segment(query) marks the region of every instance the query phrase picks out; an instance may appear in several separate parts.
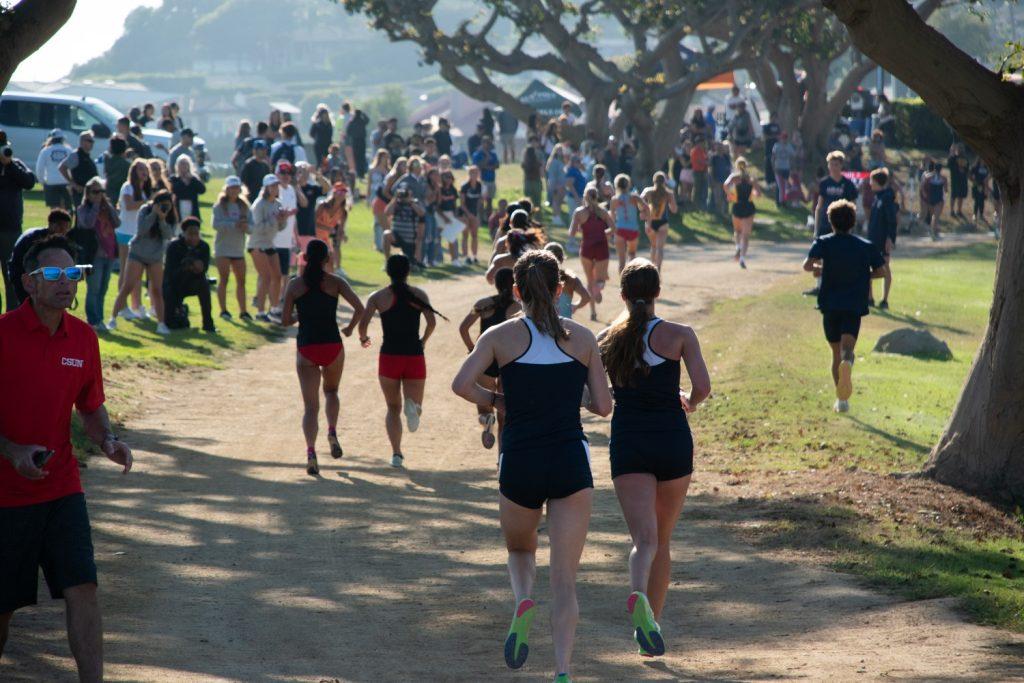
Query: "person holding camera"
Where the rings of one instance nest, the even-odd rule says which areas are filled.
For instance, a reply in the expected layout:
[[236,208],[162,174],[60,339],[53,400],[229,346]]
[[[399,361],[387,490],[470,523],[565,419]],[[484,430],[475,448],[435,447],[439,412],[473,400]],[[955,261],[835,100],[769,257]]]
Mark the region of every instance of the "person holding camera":
[[210,285],[207,274],[210,262],[210,246],[200,238],[200,224],[197,218],[189,217],[181,222],[181,234],[168,244],[165,260],[162,290],[165,307],[165,323],[169,329],[181,329],[189,327],[187,311],[183,305],[183,298],[190,296],[198,296],[202,318],[202,328],[205,332],[217,333],[212,319]]
[[5,283],[5,292],[8,312],[18,304],[13,297],[14,284],[9,271],[8,262],[11,257],[15,244],[21,234],[24,212],[23,193],[36,185],[36,176],[23,161],[16,157],[4,131],[0,130],[0,270]]
[[392,246],[398,247],[418,267],[422,267],[422,245],[425,228],[425,209],[413,196],[408,187],[402,187],[396,190],[395,195],[387,206],[385,213],[390,217],[391,225],[390,229],[384,232],[383,240],[385,264],[390,256]]
[[85,433],[107,457],[128,472],[132,466],[132,451],[113,434],[104,403],[102,368],[97,336],[87,323],[68,313],[86,269],[75,265],[73,245],[61,235],[35,243],[25,256],[22,282],[30,298],[15,311],[0,317],[0,387],[18,387],[17,391],[0,391],[0,580],[0,657],[9,634],[9,627],[14,611],[37,603],[38,568],[42,569],[52,598],[65,600],[68,638],[81,681],[103,680],[103,637],[97,593],[97,575],[87,507],[70,437],[71,411],[77,408]]
[[[162,282],[163,276],[163,263],[167,245],[177,232],[178,218],[171,193],[161,189],[139,210],[137,232],[129,244],[126,273],[120,284],[119,292],[114,304],[111,318],[107,325],[108,329],[116,329],[116,319],[119,313],[126,305],[129,294],[141,280],[144,273],[150,283]],[[158,319],[157,333],[167,335],[170,331],[165,322],[164,300],[161,287],[150,287],[150,297]]]
[[120,224],[120,217],[107,195],[103,180],[98,175],[85,183],[85,199],[77,209],[77,228],[70,234],[80,246],[80,260],[92,266],[87,279],[87,292],[85,306],[87,322],[98,332],[105,332],[103,307],[114,265],[118,265],[118,247],[115,233]]

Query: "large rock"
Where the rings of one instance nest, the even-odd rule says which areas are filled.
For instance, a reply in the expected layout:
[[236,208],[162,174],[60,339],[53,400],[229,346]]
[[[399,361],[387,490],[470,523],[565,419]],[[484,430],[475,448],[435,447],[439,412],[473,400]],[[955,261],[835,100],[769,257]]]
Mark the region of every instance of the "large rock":
[[942,360],[950,360],[954,357],[947,344],[933,335],[928,330],[909,328],[899,328],[880,337],[873,350],[877,352],[891,353]]

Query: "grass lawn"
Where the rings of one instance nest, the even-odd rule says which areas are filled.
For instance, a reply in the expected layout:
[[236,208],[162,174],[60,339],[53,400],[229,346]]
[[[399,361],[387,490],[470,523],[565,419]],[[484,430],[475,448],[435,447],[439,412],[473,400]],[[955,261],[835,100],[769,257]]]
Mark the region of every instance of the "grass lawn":
[[[848,415],[831,413],[834,391],[829,370],[830,354],[813,300],[800,295],[811,279],[794,276],[757,297],[718,304],[701,336],[714,382],[714,396],[693,420],[707,466],[758,488],[756,508],[771,520],[763,531],[769,543],[825,553],[832,565],[913,598],[960,596],[976,619],[1024,631],[1024,532],[1014,515],[991,512],[1005,521],[993,527],[939,521],[939,511],[959,508],[967,497],[937,486],[924,492],[888,491],[894,482],[885,474],[920,469],[948,419],[984,332],[992,296],[996,244],[979,244],[916,259],[894,260],[895,279],[889,312],[874,311],[863,321],[854,371],[855,392]],[[880,334],[905,326],[927,329],[949,344],[955,359],[946,362],[871,352]]]

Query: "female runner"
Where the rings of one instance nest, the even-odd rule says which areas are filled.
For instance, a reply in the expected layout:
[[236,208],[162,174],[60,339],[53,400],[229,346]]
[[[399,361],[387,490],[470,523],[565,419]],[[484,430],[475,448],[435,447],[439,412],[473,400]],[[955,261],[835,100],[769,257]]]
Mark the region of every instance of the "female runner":
[[[387,405],[386,428],[392,451],[392,467],[403,467],[404,457],[401,450],[402,426],[400,415],[404,412],[409,431],[414,432],[418,429],[422,408],[426,375],[424,348],[436,325],[436,316],[447,319],[431,307],[426,292],[407,284],[412,262],[403,254],[396,254],[389,257],[386,263],[386,271],[391,280],[390,286],[373,293],[367,301],[365,313],[359,323],[360,344],[367,349],[372,341],[367,334],[368,325],[375,313],[380,312],[383,335],[378,367],[379,382]],[[427,322],[421,338],[419,332],[421,315]]]
[[516,211],[509,223],[513,227],[503,236],[505,252],[494,255],[485,276],[489,283],[494,284],[494,279],[497,272],[504,268],[512,268],[520,256],[526,251],[543,247],[545,238],[542,231],[531,228],[518,226],[529,226],[529,220],[527,214],[523,211]]
[[[513,295],[513,271],[509,268],[503,268],[497,272],[494,279],[498,294],[481,299],[474,304],[473,308],[460,325],[460,334],[469,352],[473,352],[475,345],[469,332],[473,324],[479,319],[481,335],[489,329],[517,315],[522,308]],[[492,431],[496,421],[499,436],[503,427],[504,416],[496,413],[492,406],[478,406],[479,420],[483,428],[482,443],[487,450],[495,445],[495,437]],[[477,383],[491,391],[500,391],[499,374],[497,365],[492,363],[477,380]]]
[[[583,282],[572,272],[565,270],[564,265],[565,253],[561,244],[552,242],[545,245],[544,249],[553,254],[560,264],[560,279],[562,290],[556,302],[556,309],[559,316],[571,319],[576,311],[588,305],[591,298]],[[580,295],[578,303],[573,303],[576,294]]]
[[744,157],[737,158],[735,171],[723,182],[727,194],[734,189],[736,199],[732,208],[734,235],[736,246],[735,257],[741,268],[746,269],[745,259],[753,226],[756,208],[751,199],[752,194],[760,196],[764,192],[758,182],[749,175],[747,162]]
[[[535,610],[532,594],[536,563],[537,531],[545,501],[550,545],[550,583],[553,596],[551,618],[558,682],[568,682],[578,613],[575,585],[576,573],[586,538],[590,515],[593,483],[589,461],[589,449],[579,417],[585,388],[589,388],[588,411],[606,417],[611,411],[611,399],[598,346],[591,332],[580,324],[559,318],[553,305],[559,291],[558,259],[541,249],[523,254],[514,267],[515,295],[522,301],[526,317],[499,324],[482,335],[452,383],[453,392],[480,406],[496,406],[506,417],[499,460],[499,506],[501,525],[509,554],[508,565],[515,602],[514,616],[504,647],[506,662],[512,669],[522,667],[529,653],[528,638]],[[504,395],[482,388],[476,379],[497,361]]]
[[643,191],[640,198],[648,205],[648,219],[646,223],[646,232],[649,239],[651,251],[651,260],[660,271],[662,265],[664,250],[668,235],[668,214],[679,212],[674,193],[667,188],[667,178],[664,172],[659,171],[653,175],[653,185]]
[[569,237],[575,239],[577,232],[582,232],[582,241],[580,249],[580,257],[587,283],[587,288],[591,296],[591,320],[597,321],[596,305],[602,303],[602,291],[608,276],[608,261],[610,257],[608,241],[608,236],[614,232],[615,225],[612,216],[600,206],[598,189],[592,185],[586,188],[584,195],[584,204],[575,210],[570,224]]
[[[634,545],[629,558],[631,590],[627,605],[641,655],[663,655],[665,648],[657,621],[664,607],[671,570],[670,540],[685,499],[693,467],[693,443],[685,412],[691,412],[710,394],[710,380],[696,335],[690,327],[661,320],[655,315],[655,301],[661,292],[658,268],[644,258],[632,261],[621,274],[621,296],[627,308],[614,325],[600,334],[600,349],[610,377],[615,400],[610,446],[612,478]],[[685,363],[692,387],[689,395],[680,390],[680,359]]]
[[[341,334],[349,337],[362,316],[364,308],[360,300],[346,280],[329,272],[330,252],[326,243],[315,238],[308,243],[304,256],[305,267],[299,277],[293,278],[286,288],[281,324],[286,327],[294,324],[293,307],[297,310],[298,325],[296,367],[304,404],[302,426],[307,448],[307,473],[314,476],[319,474],[315,445],[318,432],[319,389],[322,378],[329,441],[332,458],[340,458],[344,454],[336,432],[340,405],[338,391],[344,364],[344,351]],[[337,313],[339,295],[354,309],[348,325],[338,333]]]
[[632,185],[630,177],[625,174],[619,174],[615,179],[616,195],[610,202],[609,209],[615,217],[616,230],[615,235],[615,241],[619,264],[619,273],[623,270],[627,261],[636,257],[640,221],[647,219],[646,205],[631,189]]

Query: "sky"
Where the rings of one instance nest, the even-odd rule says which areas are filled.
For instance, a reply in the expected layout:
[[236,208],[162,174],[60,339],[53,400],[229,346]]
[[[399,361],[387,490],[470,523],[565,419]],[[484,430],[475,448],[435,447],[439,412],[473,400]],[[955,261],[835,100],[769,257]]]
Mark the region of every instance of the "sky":
[[145,6],[153,7],[161,4],[162,0],[79,0],[70,19],[55,36],[39,50],[21,63],[11,80],[38,81],[54,81],[66,75],[76,63],[84,62],[105,52],[123,33],[125,17],[136,7]]

